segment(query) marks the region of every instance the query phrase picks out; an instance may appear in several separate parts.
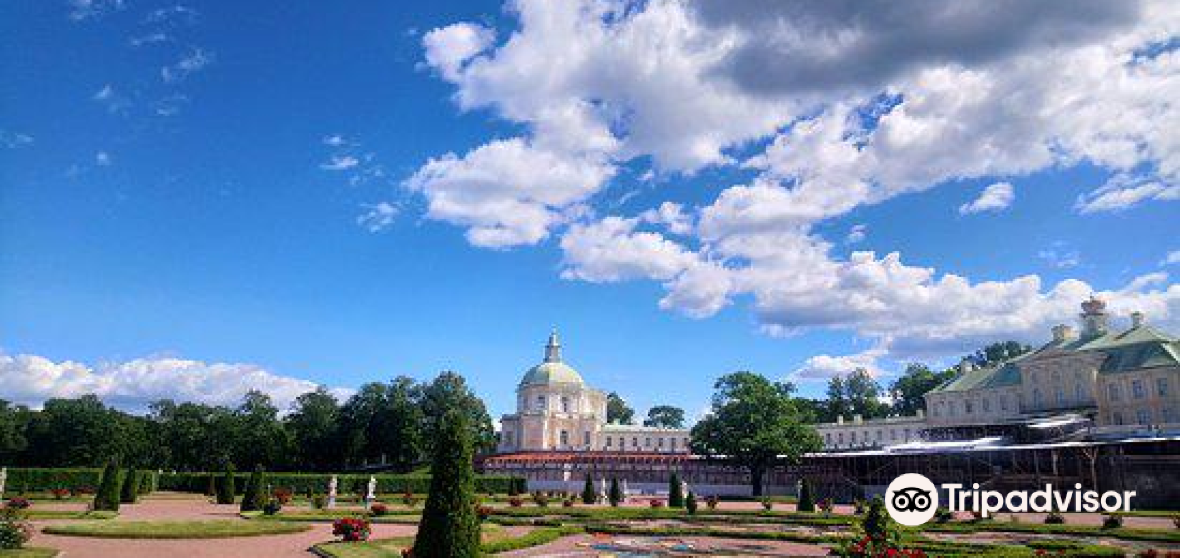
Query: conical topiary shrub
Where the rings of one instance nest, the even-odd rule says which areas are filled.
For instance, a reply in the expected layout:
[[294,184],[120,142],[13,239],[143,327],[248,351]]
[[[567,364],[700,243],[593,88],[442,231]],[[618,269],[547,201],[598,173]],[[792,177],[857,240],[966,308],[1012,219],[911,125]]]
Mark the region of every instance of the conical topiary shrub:
[[247,481],[247,483],[240,507],[240,511],[244,512],[249,511],[261,511],[266,504],[265,483],[265,473],[262,466],[258,465]]
[[590,505],[597,503],[598,496],[594,489],[594,484],[592,474],[587,473],[581,495],[582,503]]
[[235,500],[235,488],[234,468],[232,463],[227,465],[226,470],[217,486],[217,491],[216,500],[218,504],[233,504]]
[[616,507],[623,501],[623,495],[618,479],[612,477],[608,493],[608,499],[609,503],[612,507]]
[[673,472],[669,481],[669,489],[668,506],[674,508],[680,508],[684,506],[684,497],[682,488],[683,488],[677,473]]
[[120,491],[120,503],[131,504],[136,503],[138,498],[138,488],[140,481],[140,476],[135,467],[128,469],[123,479]]
[[100,511],[118,511],[120,506],[120,499],[121,483],[122,477],[120,473],[117,460],[112,459],[105,468],[93,504],[93,509]]
[[469,423],[464,414],[451,409],[444,415],[440,428],[439,437],[435,444],[429,492],[413,547],[413,557],[418,558],[464,558],[480,556],[480,522],[477,514],[474,487],[473,452]]
[[815,502],[810,483],[805,477],[801,482],[801,486],[798,498],[797,507],[797,511],[802,512],[815,512]]

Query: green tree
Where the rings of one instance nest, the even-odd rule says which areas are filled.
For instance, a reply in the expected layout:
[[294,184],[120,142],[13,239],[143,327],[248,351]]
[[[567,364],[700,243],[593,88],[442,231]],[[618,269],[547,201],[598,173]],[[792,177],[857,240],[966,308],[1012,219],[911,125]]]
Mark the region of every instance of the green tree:
[[[426,435],[424,425],[426,419],[422,403],[424,396],[424,388],[410,377],[400,376],[392,381],[387,388],[384,404],[374,418],[374,431],[369,435],[371,452],[384,459],[396,471],[407,472],[413,469],[415,465],[421,461],[426,451]],[[470,410],[473,419],[482,423],[483,417],[477,416],[479,409]],[[482,438],[486,438],[486,433],[476,433]],[[481,451],[489,449],[484,446]]]
[[461,409],[450,409],[443,416],[439,425],[439,439],[434,448],[430,489],[413,547],[414,556],[421,558],[462,558],[480,556],[480,523],[475,506],[472,434],[469,418]]
[[595,490],[592,474],[588,472],[586,475],[583,489],[581,495],[582,502],[585,504],[590,505],[597,503],[598,495]]
[[698,507],[698,503],[695,496],[694,492],[690,490],[687,495],[685,502],[685,509],[689,515],[695,515],[697,511]]
[[973,362],[975,366],[985,368],[993,366],[1031,351],[1031,347],[1027,345],[1014,341],[1009,340],[990,344],[965,357]]
[[24,436],[25,422],[22,416],[28,413],[28,409],[20,406],[14,406],[8,401],[0,399],[0,462],[11,463],[17,454],[25,450],[27,446],[27,442]]
[[428,448],[433,440],[441,439],[433,435],[440,431],[441,420],[449,410],[457,410],[466,416],[466,422],[472,430],[473,448],[476,453],[485,453],[494,451],[496,444],[496,434],[489,415],[483,402],[470,390],[462,376],[452,371],[444,371],[422,390],[422,410],[425,416],[425,429]]
[[614,392],[609,392],[607,399],[607,422],[628,425],[634,424],[634,411],[618,393]]
[[918,363],[910,363],[906,368],[903,374],[890,385],[889,390],[893,402],[892,407],[893,413],[904,416],[910,416],[925,408],[925,394],[954,377],[956,371],[952,368],[941,372],[935,372],[925,365]]
[[236,492],[234,467],[231,463],[226,466],[225,472],[217,486],[217,495],[216,500],[218,504],[233,504],[235,501],[235,492]]
[[118,511],[120,506],[121,478],[119,467],[116,459],[111,459],[105,468],[98,488],[95,495],[95,499],[92,506],[94,510],[103,511]]
[[709,415],[695,425],[692,431],[692,447],[699,455],[722,456],[750,471],[754,496],[762,496],[764,473],[777,462],[796,463],[804,453],[819,450],[822,446],[819,436],[812,427],[803,423],[791,395],[795,387],[786,383],[772,383],[764,377],[751,372],[737,372],[722,377],[717,381]]
[[313,391],[302,394],[294,401],[292,411],[285,420],[291,435],[300,467],[318,471],[328,471],[342,464],[336,442],[335,444],[340,407],[336,398],[322,386]]
[[292,443],[288,432],[278,417],[278,410],[268,395],[256,390],[251,390],[243,397],[243,402],[234,413],[238,423],[234,457],[234,462],[248,465],[273,464],[284,464],[292,451]]
[[842,416],[849,418],[853,415],[859,414],[866,419],[885,417],[888,413],[890,407],[881,401],[882,392],[880,386],[866,369],[860,367],[844,376],[835,376],[830,379],[827,390],[828,415],[832,418]]
[[649,409],[647,417],[642,424],[648,427],[673,428],[683,428],[685,423],[685,414],[683,409],[667,405],[658,405]]
[[815,512],[816,505],[810,481],[804,477],[801,481],[797,504],[797,511],[802,512]]
[[120,491],[120,503],[132,504],[137,502],[138,498],[139,483],[141,482],[140,473],[133,467],[127,470],[122,483]]
[[261,465],[258,465],[248,479],[243,497],[240,504],[240,511],[244,512],[251,511],[261,511],[265,505],[267,500],[265,471]]
[[623,494],[618,479],[612,476],[610,483],[608,494],[608,502],[613,507],[617,507],[623,501]]
[[866,535],[876,539],[883,539],[888,538],[893,530],[892,522],[889,516],[883,500],[880,496],[876,496],[870,502],[866,514],[862,521],[862,527]]
[[676,472],[673,472],[670,477],[669,482],[669,489],[668,506],[672,508],[680,508],[684,506],[684,501],[683,488],[679,476]]

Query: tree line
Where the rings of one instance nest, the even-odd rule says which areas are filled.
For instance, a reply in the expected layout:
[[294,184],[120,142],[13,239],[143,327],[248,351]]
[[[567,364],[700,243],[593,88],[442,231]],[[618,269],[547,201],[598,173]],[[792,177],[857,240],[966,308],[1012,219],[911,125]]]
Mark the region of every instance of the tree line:
[[323,388],[298,396],[287,413],[282,413],[267,394],[250,390],[236,408],[164,399],[149,404],[146,415],[135,415],[107,406],[96,395],[48,399],[39,411],[0,399],[0,464],[30,467],[98,467],[114,458],[128,466],[187,471],[220,470],[231,463],[245,469],[260,464],[271,470],[333,471],[383,463],[399,473],[412,469],[430,455],[443,415],[450,409],[465,415],[476,452],[492,451],[497,443],[492,421],[484,405],[458,373],[445,372],[425,384],[401,375],[388,383],[368,383],[343,402]]
[[[903,373],[887,386],[882,386],[867,369],[860,368],[844,376],[834,376],[829,380],[824,399],[802,399],[798,402],[809,421],[816,422],[835,422],[841,415],[847,420],[858,414],[865,419],[881,418],[892,415],[910,416],[925,408],[924,395],[940,385],[956,377],[960,372],[958,365],[936,370],[925,364],[915,362],[908,364]],[[978,368],[989,368],[1030,351],[1031,347],[1015,341],[992,343],[962,358]]]

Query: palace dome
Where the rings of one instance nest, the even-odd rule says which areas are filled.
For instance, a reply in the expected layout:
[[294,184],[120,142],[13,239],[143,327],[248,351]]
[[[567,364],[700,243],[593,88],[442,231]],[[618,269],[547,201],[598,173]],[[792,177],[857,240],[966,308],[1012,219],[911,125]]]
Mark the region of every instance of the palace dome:
[[550,336],[545,348],[545,358],[543,362],[529,369],[524,376],[520,384],[521,387],[535,385],[570,384],[584,385],[584,381],[579,373],[571,367],[563,362],[561,358],[561,347],[555,330]]

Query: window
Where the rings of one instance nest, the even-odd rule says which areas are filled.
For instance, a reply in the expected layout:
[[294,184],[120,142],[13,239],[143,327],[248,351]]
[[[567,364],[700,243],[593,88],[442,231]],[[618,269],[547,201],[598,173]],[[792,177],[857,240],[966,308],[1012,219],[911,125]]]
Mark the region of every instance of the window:
[[949,410],[949,414],[953,417],[957,415],[957,407],[954,401],[950,401],[949,403],[948,401]]
[[537,396],[536,409],[538,410],[545,410],[546,404],[545,396]]
[[1079,402],[1085,401],[1088,398],[1086,394],[1086,390],[1084,385],[1080,383],[1075,385],[1075,399]]
[[1157,379],[1157,396],[1161,397],[1166,397],[1168,394],[1168,383],[1166,377],[1161,377]]
[[563,413],[567,413],[571,412],[570,398],[566,397],[561,397],[561,407]]
[[605,440],[605,447],[609,448],[612,447],[612,438],[608,436]]
[[1112,416],[1112,422],[1116,425],[1123,425],[1124,421],[1121,412],[1115,412]]
[[650,437],[646,438],[645,439],[645,444],[644,442],[645,447],[651,447],[652,443],[652,441]]
[[1108,399],[1112,402],[1116,402],[1121,399],[1121,395],[1119,385],[1115,383],[1108,384]]
[[908,442],[910,438],[910,430],[911,429],[908,428],[904,429],[904,440]]
[[670,441],[670,448],[672,451],[676,451],[677,447],[677,439],[675,438],[671,438]]
[[1061,382],[1061,374],[1059,371],[1056,371],[1052,372],[1052,382],[1055,384],[1060,384]]
[[881,430],[877,430],[876,434],[876,438],[878,442],[882,441],[883,439],[883,431]]
[[945,406],[944,402],[940,401],[936,405],[934,409],[934,416],[942,416]]
[[1139,379],[1132,380],[1132,390],[1134,399],[1142,399],[1145,397],[1145,393],[1143,381]]
[[563,448],[569,445],[569,434],[567,430],[562,430],[559,436],[560,440],[560,444]]
[[590,446],[591,444],[591,433],[587,430],[585,433],[584,431],[583,445],[586,446]]
[[829,433],[825,433],[825,441],[826,445],[830,446],[832,443],[832,436],[830,432]]
[[1000,408],[1003,412],[1008,410],[1008,397],[1005,395],[1001,395],[999,399],[1000,404]]
[[842,432],[838,433],[837,437],[839,445],[843,445],[844,441],[844,436]]
[[853,445],[857,442],[857,432],[853,431],[851,432],[850,433],[850,440]]
[[1151,423],[1150,415],[1150,411],[1145,409],[1137,410],[1137,424],[1142,425],[1147,425]]
[[1061,387],[1057,387],[1055,391],[1055,396],[1056,404],[1060,406],[1065,405],[1065,390]]
[[509,446],[513,446],[513,432],[509,431],[504,431],[504,439],[505,445]]
[[1036,408],[1041,408],[1043,399],[1042,394],[1039,388],[1035,388],[1033,394],[1033,406]]
[[664,446],[664,438],[660,437],[662,438],[658,438],[657,443],[657,447],[662,449]]
[[1174,414],[1170,408],[1164,408],[1161,412],[1161,422],[1168,424],[1172,423],[1174,420]]
[[972,400],[968,400],[964,402],[964,408],[965,414],[972,414],[974,409],[974,405]]
[[990,399],[986,397],[984,397],[981,402],[982,410],[984,413],[990,412]]
[[632,441],[632,447],[634,448],[638,448],[639,446],[638,438],[633,436]]
[[890,440],[892,441],[896,441],[897,437],[897,431],[891,429],[890,432]]

